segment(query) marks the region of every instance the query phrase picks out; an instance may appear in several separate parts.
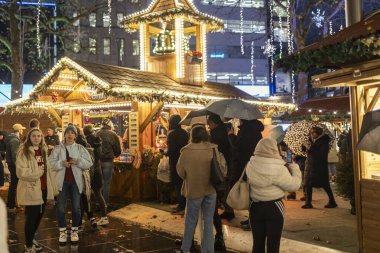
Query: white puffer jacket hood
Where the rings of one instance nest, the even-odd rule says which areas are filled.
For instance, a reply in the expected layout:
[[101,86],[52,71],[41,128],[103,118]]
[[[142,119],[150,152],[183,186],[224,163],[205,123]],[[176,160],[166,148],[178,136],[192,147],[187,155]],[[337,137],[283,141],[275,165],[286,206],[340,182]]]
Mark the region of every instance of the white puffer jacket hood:
[[246,167],[246,172],[250,186],[250,196],[252,200],[256,202],[263,201],[269,201],[282,198],[287,191],[292,192],[298,190],[301,184],[302,179],[300,170],[298,164],[292,163],[287,167],[284,165],[286,164],[283,160],[256,156],[252,156]]

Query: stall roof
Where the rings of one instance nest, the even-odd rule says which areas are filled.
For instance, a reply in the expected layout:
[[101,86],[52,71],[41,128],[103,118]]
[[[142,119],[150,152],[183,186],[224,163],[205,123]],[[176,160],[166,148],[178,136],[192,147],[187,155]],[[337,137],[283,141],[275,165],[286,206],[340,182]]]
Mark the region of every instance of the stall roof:
[[[77,61],[64,57],[37,83],[27,99],[22,99],[9,102],[6,106],[7,111],[18,111],[20,107],[29,107],[44,101],[48,99],[49,106],[58,106],[51,103],[52,99],[50,96],[60,96],[55,90],[63,88],[60,99],[56,99],[57,102],[68,102],[67,97],[74,91],[78,90],[82,93],[82,88],[86,89],[89,87],[97,89],[97,93],[103,93],[105,96],[118,98],[122,101],[163,102],[169,104],[177,103],[184,104],[205,104],[212,100],[218,100],[228,98],[236,98],[243,99],[258,104],[259,107],[267,111],[269,107],[275,107],[280,111],[294,110],[294,104],[274,103],[259,100],[237,88],[229,84],[219,83],[207,82],[202,85],[198,85],[179,83],[162,74],[132,69],[123,67]],[[40,100],[43,95],[45,100]]]
[[310,99],[298,106],[298,110],[293,112],[290,116],[292,117],[296,117],[313,114],[323,114],[337,112],[341,112],[346,113],[350,111],[350,102],[348,96],[335,96],[333,97],[327,97]]

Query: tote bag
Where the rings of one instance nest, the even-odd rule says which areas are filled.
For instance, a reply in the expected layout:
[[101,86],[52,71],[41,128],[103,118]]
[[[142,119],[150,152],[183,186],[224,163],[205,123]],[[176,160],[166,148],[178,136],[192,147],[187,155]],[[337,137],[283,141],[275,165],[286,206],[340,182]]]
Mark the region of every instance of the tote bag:
[[246,171],[245,168],[240,178],[231,189],[227,197],[226,201],[228,205],[237,210],[248,210],[249,208],[250,201],[249,190],[249,183],[243,179],[244,176]]

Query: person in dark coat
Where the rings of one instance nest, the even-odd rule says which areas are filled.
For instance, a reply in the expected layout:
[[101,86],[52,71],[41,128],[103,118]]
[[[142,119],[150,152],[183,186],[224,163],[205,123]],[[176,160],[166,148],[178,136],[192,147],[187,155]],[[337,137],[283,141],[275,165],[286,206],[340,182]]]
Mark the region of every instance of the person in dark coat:
[[[298,164],[302,174],[302,178],[304,178],[304,173],[305,167],[306,157],[298,155],[293,155],[292,158],[295,163]],[[292,192],[287,195],[287,199],[289,200],[293,199],[294,201],[296,198],[296,192]],[[304,196],[300,198],[301,201],[305,201],[306,199],[306,195],[304,187],[303,188]]]
[[232,177],[233,183],[236,183],[240,177],[246,165],[249,161],[254,152],[256,146],[258,142],[263,138],[261,133],[264,129],[264,125],[258,120],[241,120],[242,123],[239,128],[240,129],[237,136],[234,148],[236,150],[232,153],[236,154],[233,158],[236,165],[236,169],[231,173],[233,173]]
[[2,162],[5,158],[6,147],[5,140],[7,136],[7,133],[4,131],[0,131],[0,187],[2,187],[3,186],[5,181],[4,177],[5,175],[3,162]]
[[330,137],[324,133],[322,128],[318,127],[313,127],[310,131],[310,136],[312,141],[312,145],[303,146],[303,149],[307,151],[307,156],[305,169],[304,176],[304,185],[306,192],[306,201],[302,208],[306,209],[313,208],[312,203],[312,191],[313,187],[319,188],[323,188],[326,192],[329,198],[329,201],[325,208],[333,208],[337,207],[335,200],[329,181],[328,158]]
[[177,201],[178,201],[178,206],[173,209],[173,214],[183,214],[186,206],[186,199],[181,195],[181,191],[183,180],[179,176],[177,172],[176,167],[178,160],[180,156],[180,151],[183,147],[187,145],[189,140],[189,136],[187,132],[183,129],[179,123],[181,119],[180,115],[176,114],[170,117],[169,122],[169,131],[167,139],[167,148],[168,146],[167,154],[169,158],[169,164],[171,181],[175,189]]
[[60,145],[60,141],[58,135],[57,135],[52,127],[48,127],[47,131],[47,135],[45,137],[45,142],[48,147],[48,154],[49,156],[52,150],[53,150],[56,145]]

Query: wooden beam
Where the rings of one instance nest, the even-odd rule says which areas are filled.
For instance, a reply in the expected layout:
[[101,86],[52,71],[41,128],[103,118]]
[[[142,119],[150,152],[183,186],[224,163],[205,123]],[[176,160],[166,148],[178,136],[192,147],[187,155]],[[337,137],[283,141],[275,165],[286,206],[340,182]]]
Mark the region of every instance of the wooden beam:
[[83,83],[83,80],[82,79],[80,80],[75,84],[73,86],[73,90],[71,91],[66,92],[63,96],[64,100],[65,99],[72,94],[75,90],[77,88]]
[[151,122],[153,118],[153,116],[157,114],[162,108],[163,106],[163,102],[159,101],[152,110],[147,117],[139,127],[139,132],[142,133],[143,133],[146,128]]
[[369,112],[373,110],[376,104],[380,97],[380,88],[377,88],[377,89],[370,103],[366,109],[366,112]]
[[55,109],[49,106],[48,109],[48,113],[49,111],[52,115],[57,121],[60,127],[62,127],[62,119],[55,110]]

